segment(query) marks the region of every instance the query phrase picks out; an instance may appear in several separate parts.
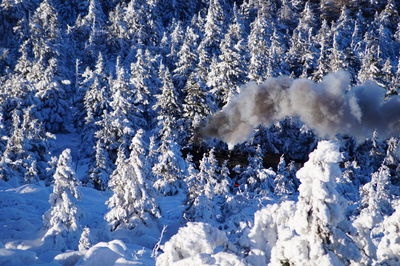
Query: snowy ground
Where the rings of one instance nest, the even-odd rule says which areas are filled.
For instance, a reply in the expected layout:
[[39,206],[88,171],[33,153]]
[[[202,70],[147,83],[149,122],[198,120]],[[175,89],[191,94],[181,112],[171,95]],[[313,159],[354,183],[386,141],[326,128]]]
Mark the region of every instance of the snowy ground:
[[[81,192],[83,196],[78,206],[84,215],[80,225],[90,227],[92,241],[100,242],[86,252],[81,253],[68,251],[61,255],[59,250],[52,250],[44,246],[41,240],[44,233],[42,226],[42,216],[50,207],[48,200],[52,188],[35,185],[26,185],[16,188],[12,188],[1,182],[0,191],[0,265],[29,265],[36,264],[59,265],[66,261],[75,261],[82,265],[112,265],[116,262],[123,264],[154,265],[155,261],[151,256],[152,250],[159,238],[160,231],[146,232],[146,236],[135,235],[130,232],[123,232],[109,233],[103,217],[107,210],[104,203],[109,198],[110,193],[98,191],[90,188],[82,187]],[[162,244],[176,233],[181,224],[179,223],[183,207],[182,202],[183,196],[169,197],[167,201],[159,201],[163,216],[159,222],[167,226],[163,239]]]
[[[42,216],[50,207],[49,196],[52,191],[52,187],[31,184],[18,187],[11,187],[8,183],[0,181],[0,265],[69,265],[73,264],[84,265],[109,265],[120,264],[155,265],[155,259],[151,257],[153,249],[160,237],[162,226],[166,226],[165,232],[161,244],[172,237],[182,225],[181,219],[184,208],[184,195],[180,194],[173,197],[158,199],[158,203],[160,207],[162,216],[159,221],[160,228],[152,228],[147,231],[139,230],[139,232],[125,231],[109,232],[104,216],[107,211],[106,201],[111,196],[111,192],[103,192],[87,187],[80,187],[82,198],[77,205],[83,214],[80,224],[82,228],[86,226],[90,228],[90,237],[93,245],[87,252],[54,250],[45,245],[42,240],[44,233]],[[84,160],[78,154],[80,142],[79,136],[62,134],[57,136],[53,155],[58,156],[65,148],[70,148],[76,169],[77,177],[82,180],[87,167]]]

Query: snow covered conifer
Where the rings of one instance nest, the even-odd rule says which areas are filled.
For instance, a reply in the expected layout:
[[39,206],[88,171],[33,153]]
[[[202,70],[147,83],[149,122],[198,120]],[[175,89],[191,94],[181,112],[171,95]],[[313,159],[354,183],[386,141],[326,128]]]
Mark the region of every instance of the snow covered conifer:
[[[301,182],[299,189],[299,199],[296,204],[288,201],[265,208],[256,214],[255,225],[249,234],[250,244],[254,249],[249,257],[249,262],[280,264],[291,264],[298,265],[311,264],[338,265],[358,258],[359,252],[357,248],[338,226],[345,218],[344,212],[347,202],[335,189],[335,179],[342,174],[338,164],[341,158],[338,145],[332,142],[321,141],[315,151],[311,153],[309,161],[305,163],[304,167],[298,171],[297,175]],[[351,252],[344,253],[340,246],[343,242]]]
[[85,226],[82,232],[81,236],[79,240],[78,250],[82,252],[87,250],[91,247],[92,243],[90,241],[90,228]]
[[206,86],[197,75],[195,72],[192,72],[189,77],[184,88],[186,94],[183,103],[183,116],[186,121],[185,124],[189,131],[189,135],[191,138],[195,128],[199,123],[206,115],[210,114],[210,101],[209,96],[206,92]]
[[182,157],[179,144],[176,143],[175,138],[172,127],[173,124],[168,117],[165,119],[163,127],[161,131],[161,143],[157,150],[158,156],[156,163],[152,168],[152,172],[157,179],[153,186],[162,194],[168,196],[174,195],[184,188],[183,178],[186,171],[186,165]]
[[116,168],[112,174],[109,183],[109,187],[114,192],[107,202],[108,207],[110,210],[105,216],[105,220],[109,223],[111,232],[119,228],[132,229],[137,228],[143,225],[150,225],[153,218],[158,216],[158,210],[150,197],[143,179],[143,172],[141,171],[137,154],[139,151],[138,141],[141,139],[138,135],[134,140],[136,148],[134,147],[129,161],[125,157],[125,152],[123,148],[119,148],[118,157],[116,163]]
[[278,165],[277,174],[274,181],[274,185],[275,185],[274,189],[274,193],[280,196],[293,194],[295,191],[295,186],[293,182],[290,178],[286,168],[286,163],[283,154],[280,159],[280,161]]
[[400,238],[399,234],[400,222],[400,209],[397,202],[397,207],[395,212],[389,216],[385,217],[385,218],[382,224],[383,232],[383,236],[380,241],[377,247],[377,263],[380,265],[397,265],[400,261]]
[[43,216],[45,226],[48,230],[42,240],[47,241],[57,249],[65,250],[65,248],[75,249],[77,244],[79,227],[80,227],[79,221],[81,214],[76,204],[80,198],[80,194],[77,187],[81,183],[75,178],[75,173],[72,168],[71,150],[67,149],[63,151],[58,160],[57,167],[54,176],[54,181],[53,192],[50,196],[49,200],[51,207]]
[[226,19],[225,17],[226,15],[220,0],[209,0],[209,6],[207,12],[206,21],[204,27],[205,31],[204,33],[204,37],[199,47],[204,47],[208,56],[218,55],[220,51],[219,50],[219,44],[222,39],[225,27]]
[[109,177],[113,168],[108,152],[105,149],[104,145],[101,140],[96,141],[95,154],[95,159],[90,166],[88,173],[89,174],[88,181],[95,189],[100,190],[106,190],[108,186]]
[[189,75],[193,72],[198,60],[197,50],[196,52],[195,48],[197,48],[196,44],[199,37],[194,31],[191,27],[187,27],[184,41],[178,53],[178,60],[176,64],[176,68],[174,70],[174,74],[173,76],[174,82],[177,86],[178,89],[182,89],[185,85]]

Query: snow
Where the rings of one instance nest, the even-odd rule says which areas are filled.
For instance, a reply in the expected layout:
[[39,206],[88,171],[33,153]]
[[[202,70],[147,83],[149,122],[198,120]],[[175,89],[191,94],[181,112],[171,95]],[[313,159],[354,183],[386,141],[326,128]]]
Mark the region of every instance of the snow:
[[59,1],[44,0],[24,1],[19,0],[0,3],[0,157],[0,265],[222,265],[400,265],[400,122],[400,97],[398,93],[400,81],[400,31],[397,0],[365,1],[365,8],[356,14],[353,5],[338,7],[339,1],[321,1],[321,5],[299,0],[263,1],[155,1]]
[[244,265],[242,260],[232,253],[226,252],[231,247],[227,237],[224,232],[218,230],[210,225],[203,223],[188,223],[185,227],[179,229],[178,233],[171,238],[162,248],[164,253],[157,257],[157,266],[180,265]]

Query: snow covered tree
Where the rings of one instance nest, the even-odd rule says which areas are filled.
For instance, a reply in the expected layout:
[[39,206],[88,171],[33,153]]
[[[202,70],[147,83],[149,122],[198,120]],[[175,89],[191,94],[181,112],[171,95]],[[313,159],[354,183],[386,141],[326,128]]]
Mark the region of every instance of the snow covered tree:
[[376,42],[376,36],[371,36],[368,32],[363,39],[366,43],[366,50],[362,58],[361,63],[361,67],[358,73],[358,79],[360,83],[361,83],[367,80],[373,80],[377,82],[379,86],[384,86],[381,80],[383,76],[382,68],[383,64],[381,56],[381,52],[380,48]]
[[[249,263],[267,264],[269,262],[273,264],[305,264],[320,263],[330,265],[342,264],[346,261],[356,261],[359,257],[359,250],[352,241],[344,232],[340,225],[345,219],[346,200],[335,189],[335,179],[342,175],[338,163],[341,159],[338,145],[332,142],[321,141],[315,151],[311,153],[309,161],[305,163],[304,167],[298,171],[297,176],[301,182],[299,189],[299,200],[295,203],[287,201],[264,208],[256,214],[254,227],[249,234],[249,244],[252,250],[248,259]],[[345,252],[344,246],[352,252]],[[299,247],[293,251],[293,246]]]
[[220,170],[214,154],[214,149],[211,149],[208,155],[204,154],[199,167],[199,171],[195,176],[195,180],[191,185],[193,186],[189,188],[189,206],[185,213],[185,217],[191,221],[201,221],[213,224],[217,222],[223,222],[224,217],[223,217],[221,208],[224,201],[224,195],[228,190],[229,181],[225,179],[220,179]]
[[202,223],[198,222],[194,223],[190,222],[184,227],[180,228],[177,234],[172,237],[164,246],[164,253],[157,257],[156,266],[169,266],[181,264],[184,265],[199,265],[204,264],[204,257],[206,257],[210,264],[229,265],[245,265],[245,262],[240,257],[235,255],[232,250],[235,248],[233,246],[229,241],[225,233],[206,223]]
[[85,226],[82,232],[81,236],[79,240],[78,250],[82,252],[86,251],[87,250],[91,247],[92,244],[90,240],[90,228]]
[[200,43],[200,47],[205,49],[207,55],[210,59],[213,55],[217,55],[220,53],[219,48],[219,44],[222,39],[225,30],[226,16],[223,6],[220,0],[210,0],[207,12],[206,19],[204,27],[204,37]]
[[376,253],[377,251],[377,246],[376,239],[374,239],[374,235],[381,233],[380,225],[384,219],[384,215],[391,214],[392,210],[389,204],[389,194],[388,190],[390,174],[389,168],[383,164],[378,170],[378,171],[372,174],[371,181],[363,186],[360,190],[362,195],[361,202],[361,209],[360,213],[353,223],[354,227],[357,229],[358,235],[356,239],[364,253],[367,256],[360,262],[364,264],[372,263],[377,257]]
[[50,153],[52,146],[53,135],[45,132],[43,125],[36,119],[32,118],[32,107],[24,110],[23,114],[17,110],[14,110],[12,116],[12,124],[10,137],[7,139],[7,143],[4,152],[0,161],[0,175],[3,180],[10,181],[15,184],[29,183],[44,180],[48,182],[50,177],[47,168],[49,167]]
[[248,43],[250,54],[249,74],[248,75],[249,79],[256,82],[260,82],[264,80],[267,72],[267,65],[269,53],[268,49],[271,45],[271,37],[273,32],[273,28],[274,22],[269,14],[268,10],[262,9],[258,11],[257,19],[251,24],[251,29],[250,34],[248,38]]
[[72,122],[72,116],[70,115],[68,95],[69,93],[66,86],[61,79],[56,74],[59,68],[58,61],[55,58],[49,59],[48,65],[42,74],[41,80],[36,84],[37,91],[36,96],[39,100],[36,106],[35,114],[44,124],[47,130],[51,132],[70,131],[71,129],[70,123]]
[[126,160],[125,155],[125,151],[121,148],[118,153],[118,158],[116,162],[116,168],[112,174],[108,185],[113,192],[113,194],[107,202],[108,207],[110,210],[105,216],[106,221],[109,223],[111,232],[119,228],[132,229],[136,229],[140,230],[140,226],[150,226],[155,215],[158,215],[158,210],[152,201],[148,196],[147,190],[145,186],[144,180],[137,161],[134,160],[135,154],[138,150],[133,149],[132,160]]
[[130,65],[130,77],[129,81],[133,88],[134,92],[133,104],[134,104],[137,110],[139,117],[143,117],[145,119],[149,122],[150,118],[152,115],[152,111],[149,107],[153,104],[154,100],[152,95],[155,89],[155,85],[152,79],[152,69],[151,62],[148,61],[145,55],[145,51],[138,49],[136,53],[136,62]]
[[84,124],[82,137],[86,145],[82,149],[82,154],[92,154],[92,150],[95,145],[94,133],[99,129],[98,123],[102,118],[104,111],[110,109],[109,104],[110,94],[108,78],[105,73],[103,57],[102,54],[100,54],[94,71],[87,69],[83,75],[85,78],[82,85],[85,91],[84,102],[85,113],[83,116]]
[[158,156],[156,163],[152,168],[153,175],[156,177],[156,182],[155,180],[154,187],[162,194],[168,196],[175,195],[180,191],[185,189],[183,181],[186,170],[186,165],[182,157],[179,144],[176,143],[175,139],[175,135],[172,128],[173,124],[167,117],[164,123],[163,128],[161,130],[161,143],[157,150]]
[[98,190],[107,190],[109,178],[113,168],[112,162],[107,151],[105,149],[104,145],[101,140],[96,141],[95,154],[95,160],[89,165],[88,178],[87,182],[91,185]]
[[383,236],[380,241],[377,247],[377,263],[381,265],[397,265],[400,261],[399,255],[400,253],[399,233],[400,223],[400,210],[397,205],[396,211],[392,215],[385,217],[385,218],[382,224],[383,232]]
[[332,32],[330,28],[329,28],[326,20],[323,20],[321,27],[318,33],[315,38],[315,39],[319,44],[320,45],[319,50],[319,56],[317,60],[317,66],[315,71],[313,74],[313,80],[317,81],[321,81],[325,75],[329,72],[330,68],[329,67],[329,51],[331,50],[332,44],[331,38],[332,36]]
[[297,26],[294,30],[292,35],[288,57],[289,63],[291,69],[290,71],[294,73],[296,77],[302,75],[302,77],[306,77],[314,71],[316,58],[315,53],[316,48],[314,43],[312,40],[314,36],[316,31],[317,19],[312,5],[310,1],[307,1],[304,9],[301,14],[300,20]]
[[197,48],[197,41],[199,37],[189,25],[186,30],[185,38],[181,47],[177,54],[178,58],[174,72],[173,78],[176,85],[178,89],[182,89],[186,84],[188,78],[194,70],[198,60],[197,50],[196,52],[195,48]]
[[280,159],[280,161],[277,168],[277,174],[274,180],[274,193],[280,196],[287,196],[292,194],[296,191],[294,182],[293,181],[290,177],[290,176],[286,168],[286,163],[283,154]]
[[234,21],[229,27],[227,32],[221,43],[220,48],[221,53],[218,57],[218,60],[216,64],[211,64],[211,72],[208,79],[207,85],[212,88],[212,90],[218,102],[219,107],[227,104],[230,94],[236,94],[239,86],[243,85],[245,81],[246,66],[245,65],[245,50],[243,44],[244,40],[241,26],[238,21]]
[[202,119],[203,119],[213,111],[211,99],[206,91],[206,86],[197,75],[195,72],[192,72],[189,77],[185,85],[184,90],[186,94],[182,104],[183,108],[183,117],[185,120],[184,124],[188,131],[189,138],[192,138],[195,134],[194,130],[198,126]]
[[[161,94],[156,95],[157,101],[153,107],[153,108],[157,113],[158,126],[162,128],[164,123],[167,121],[171,124],[173,131],[177,130],[180,122],[179,120],[181,117],[181,111],[179,107],[178,97],[178,93],[172,81],[172,78],[169,69],[162,64],[161,63],[159,73],[162,85],[161,90]],[[172,134],[175,136],[175,133]]]
[[77,206],[77,202],[80,198],[80,194],[77,186],[81,183],[75,178],[75,173],[72,168],[71,150],[67,149],[62,152],[58,160],[57,167],[54,176],[54,182],[53,191],[49,199],[51,207],[43,216],[45,226],[47,231],[43,238],[44,241],[48,241],[54,248],[63,250],[64,252],[66,248],[75,249],[78,243],[79,234],[78,234],[80,225],[79,221],[82,215]]

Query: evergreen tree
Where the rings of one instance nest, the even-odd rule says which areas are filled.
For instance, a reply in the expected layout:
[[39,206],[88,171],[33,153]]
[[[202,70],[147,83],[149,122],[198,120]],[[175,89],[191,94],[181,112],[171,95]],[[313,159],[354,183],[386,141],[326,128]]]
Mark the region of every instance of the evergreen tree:
[[317,81],[321,81],[324,76],[328,73],[330,69],[329,66],[329,53],[331,50],[332,44],[331,35],[332,37],[332,32],[330,28],[329,28],[326,20],[323,20],[321,27],[315,39],[315,41],[319,43],[320,44],[319,51],[319,56],[317,62],[317,66],[316,70],[313,75],[313,80]]
[[110,109],[109,104],[109,85],[108,78],[104,72],[104,64],[102,54],[99,54],[98,63],[97,61],[95,72],[88,69],[86,71],[83,75],[85,79],[83,82],[83,86],[85,91],[84,102],[85,113],[84,118],[85,123],[82,134],[83,140],[86,144],[82,149],[82,154],[92,154],[92,149],[95,145],[95,141],[94,136],[95,132],[99,129],[98,123],[102,118],[104,111]]
[[179,125],[179,120],[181,117],[181,112],[179,106],[178,97],[178,93],[172,81],[172,78],[169,69],[162,64],[161,63],[159,73],[162,85],[161,90],[161,94],[156,95],[157,101],[153,107],[153,109],[157,112],[158,116],[157,115],[158,125],[161,127],[168,121],[174,129],[174,132]]
[[[344,210],[346,206],[347,202],[335,189],[335,179],[341,175],[341,171],[337,163],[341,157],[337,145],[331,142],[320,142],[316,150],[310,154],[310,159],[303,168],[298,171],[297,175],[301,182],[299,189],[299,199],[296,205],[296,209],[287,223],[289,226],[293,226],[290,230],[294,230],[291,237],[281,237],[282,231],[277,237],[278,239],[271,252],[271,263],[277,263],[282,262],[299,264],[314,262],[312,263],[337,264],[344,263],[343,252],[340,248],[340,243],[346,243],[346,247],[352,250],[351,254],[352,258],[347,257],[346,259],[353,260],[357,258],[357,249],[352,241],[343,233],[338,225],[345,219],[345,215]],[[298,249],[295,253],[285,252],[287,248],[300,243],[306,247]]]
[[301,12],[300,19],[299,23],[296,28],[293,32],[291,40],[288,58],[289,62],[289,66],[296,77],[302,75],[302,77],[306,77],[314,71],[316,58],[315,57],[315,45],[312,41],[316,31],[317,18],[309,0],[305,6],[303,11]]
[[186,170],[186,166],[181,154],[179,144],[176,143],[175,139],[175,135],[172,128],[173,124],[167,116],[163,123],[163,127],[161,130],[161,143],[157,150],[158,156],[156,163],[152,168],[152,171],[157,180],[155,181],[154,186],[161,194],[168,196],[175,195],[180,191],[185,189],[183,181]]
[[400,246],[398,242],[399,237],[398,232],[400,225],[399,223],[400,219],[400,210],[397,205],[396,211],[391,215],[385,218],[382,224],[383,232],[383,236],[380,241],[377,247],[377,263],[383,265],[396,265],[399,261],[399,257],[398,255],[400,251]]
[[361,61],[361,67],[358,73],[358,79],[360,83],[369,80],[373,80],[377,82],[379,86],[384,86],[381,80],[383,76],[382,70],[383,62],[382,64],[381,52],[380,48],[376,42],[376,37],[372,36],[367,33],[364,38],[366,45],[366,50]]
[[90,228],[85,226],[82,232],[81,236],[79,240],[78,250],[82,252],[86,251],[87,250],[91,247],[92,244],[90,240]]
[[[143,225],[150,225],[153,218],[157,215],[158,217],[158,211],[148,194],[141,171],[137,154],[138,151],[137,146],[133,148],[131,156],[129,160],[126,160],[124,148],[120,148],[118,154],[118,158],[116,162],[116,167],[110,179],[109,186],[113,192],[113,194],[107,202],[107,204],[110,210],[105,216],[106,221],[109,223],[111,231],[114,231],[119,228],[133,229]],[[135,141],[135,145],[139,144],[140,138],[137,134]]]
[[289,173],[287,172],[285,159],[283,154],[280,159],[280,161],[277,168],[277,174],[274,181],[274,193],[280,196],[287,196],[292,194],[296,191],[295,186],[293,182],[290,178]]
[[178,59],[174,73],[173,78],[177,88],[180,89],[184,88],[188,78],[194,70],[197,63],[197,53],[195,49],[196,47],[197,41],[199,37],[194,31],[191,27],[187,27],[184,41],[178,53],[177,52]]
[[214,149],[211,149],[208,155],[204,154],[199,167],[199,172],[195,175],[194,187],[190,187],[189,199],[190,203],[188,208],[185,213],[186,217],[191,221],[201,221],[210,223],[223,222],[224,218],[222,214],[222,206],[224,202],[224,197],[228,190],[229,182],[225,177],[221,178],[220,174],[220,170],[214,154]]
[[95,189],[100,190],[107,190],[109,178],[113,168],[112,162],[107,151],[105,149],[104,145],[101,140],[97,140],[95,150],[95,159],[89,167],[88,176],[88,181]]
[[225,12],[220,0],[210,0],[209,3],[205,22],[204,29],[204,37],[200,43],[200,47],[205,49],[209,59],[214,55],[219,55],[220,51],[219,50],[219,44],[222,39],[225,30],[226,16]]
[[251,29],[250,34],[248,38],[248,43],[250,54],[249,75],[249,79],[259,83],[266,78],[268,57],[269,57],[269,49],[268,49],[271,45],[271,37],[273,33],[273,28],[274,22],[268,10],[260,9],[258,12],[256,20],[251,24]]
[[152,81],[152,69],[151,62],[148,61],[142,49],[138,49],[136,53],[136,62],[130,65],[130,77],[129,81],[133,88],[134,94],[133,103],[137,110],[139,117],[142,117],[148,121],[152,115],[150,107],[153,102],[152,95],[153,94],[155,85]]
[[81,214],[76,204],[77,200],[80,199],[80,194],[77,187],[80,183],[76,178],[72,167],[71,150],[65,149],[58,159],[57,168],[54,175],[54,183],[53,192],[50,196],[49,200],[51,207],[43,216],[45,226],[47,230],[43,240],[48,242],[56,248],[65,251],[66,248],[72,249],[76,249],[78,242],[79,221]]
[[217,63],[211,65],[211,73],[207,85],[212,88],[220,107],[221,106],[225,105],[228,101],[229,94],[236,94],[239,86],[241,86],[245,81],[245,76],[246,68],[244,62],[245,49],[243,43],[243,35],[241,31],[241,27],[238,21],[234,21],[229,27],[227,32],[221,43],[220,48],[221,54],[219,55]]
[[47,181],[50,177],[47,169],[49,166],[48,162],[50,159],[50,151],[52,147],[52,142],[54,136],[46,132],[41,124],[31,116],[32,108],[28,108],[21,114],[17,109],[13,113],[12,130],[0,162],[1,168],[0,176],[3,180],[10,181],[17,184],[20,183],[27,183],[36,182],[41,179]]
[[184,88],[186,95],[182,104],[183,108],[183,116],[185,120],[184,124],[188,130],[188,134],[190,138],[195,137],[196,134],[194,130],[206,116],[210,114],[212,110],[211,101],[206,92],[206,88],[205,86],[198,77],[197,74],[193,72],[189,77]]

